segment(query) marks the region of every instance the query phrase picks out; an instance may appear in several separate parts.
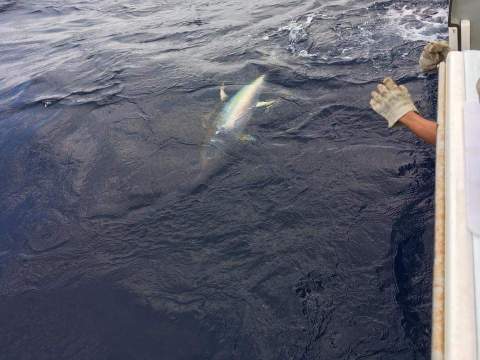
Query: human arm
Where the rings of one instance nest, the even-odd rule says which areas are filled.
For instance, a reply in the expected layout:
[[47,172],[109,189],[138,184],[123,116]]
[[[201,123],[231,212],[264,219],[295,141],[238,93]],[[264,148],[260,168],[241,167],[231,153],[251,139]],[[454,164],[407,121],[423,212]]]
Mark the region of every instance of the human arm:
[[420,138],[430,144],[435,144],[436,134],[436,126],[435,122],[427,120],[420,116],[407,88],[402,85],[398,86],[391,78],[385,78],[383,83],[379,84],[375,90],[371,94],[370,104],[373,110],[386,119],[389,127],[393,127],[400,123],[407,127]]
[[436,136],[437,126],[435,122],[426,119],[421,116],[416,112],[410,111],[401,117],[398,121],[411,130],[416,136],[420,138],[427,143],[432,145],[436,143]]

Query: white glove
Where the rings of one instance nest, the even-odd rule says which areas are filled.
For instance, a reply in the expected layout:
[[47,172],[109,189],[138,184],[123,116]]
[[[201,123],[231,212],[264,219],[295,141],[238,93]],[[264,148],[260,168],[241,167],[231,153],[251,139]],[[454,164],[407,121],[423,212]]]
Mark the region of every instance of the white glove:
[[390,78],[388,77],[384,79],[383,84],[379,84],[376,90],[371,93],[372,98],[370,102],[372,109],[387,120],[389,128],[393,127],[403,115],[411,111],[419,112],[418,111],[412,100],[408,90],[404,85],[399,86]]
[[449,51],[448,41],[434,41],[436,42],[431,42],[427,44],[424,48],[420,57],[419,64],[423,72],[427,72],[435,70],[440,62],[445,61],[446,58]]

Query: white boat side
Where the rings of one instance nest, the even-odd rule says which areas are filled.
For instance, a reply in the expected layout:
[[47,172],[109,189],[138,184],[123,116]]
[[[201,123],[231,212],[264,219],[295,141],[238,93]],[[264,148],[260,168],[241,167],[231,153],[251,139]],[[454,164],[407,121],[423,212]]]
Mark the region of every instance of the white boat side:
[[480,77],[480,0],[450,0],[449,21],[449,42],[451,50],[445,63],[440,66],[439,72],[436,165],[435,214],[435,242],[432,317],[432,346],[431,359],[436,360],[472,360],[479,359],[480,340],[480,107],[476,84]]
[[465,78],[471,75],[465,72],[465,58],[469,53],[457,51],[451,51],[448,56],[446,65],[445,132],[445,321],[444,325],[445,335],[444,355],[446,360],[476,360],[476,328],[475,287],[473,245],[472,235],[467,226],[466,200],[465,193],[465,153],[464,130]]

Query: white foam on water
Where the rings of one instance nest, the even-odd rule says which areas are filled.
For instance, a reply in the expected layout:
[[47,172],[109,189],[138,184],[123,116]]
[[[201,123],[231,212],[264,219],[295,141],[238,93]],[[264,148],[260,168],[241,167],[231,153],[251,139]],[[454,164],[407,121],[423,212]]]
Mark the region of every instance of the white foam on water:
[[305,22],[292,20],[289,24],[285,26],[279,27],[278,32],[288,32],[289,45],[288,47],[291,52],[301,57],[313,57],[317,54],[310,54],[305,50],[298,51],[296,45],[299,43],[307,40],[309,35],[307,31],[316,16],[309,14],[306,18]]
[[[443,40],[447,37],[448,9],[435,4],[425,6],[401,5],[397,3],[391,5],[386,9],[370,9],[367,13],[363,7],[351,12],[352,19],[348,18],[338,21],[338,14],[319,9],[312,13],[308,13],[278,28],[277,33],[283,37],[288,35],[288,49],[292,55],[302,58],[317,58],[323,61],[330,61],[335,60],[346,61],[369,58],[380,52],[386,52],[396,40],[397,36],[404,40],[399,42]],[[334,48],[330,48],[320,39],[311,38],[310,28],[313,34],[317,23],[327,31],[326,35],[329,39],[336,38],[335,42],[338,46]],[[309,52],[310,46],[304,46],[305,41],[313,40],[314,49]],[[264,36],[263,40],[271,40],[275,34],[271,33]],[[384,43],[378,37],[383,35],[386,39]],[[407,57],[409,53],[405,52],[401,56]],[[326,28],[325,23],[332,23]]]
[[317,57],[319,55],[316,53],[310,53],[306,50],[300,50],[302,51],[298,52],[298,56],[300,57],[307,58]]
[[312,22],[314,18],[314,15],[309,15],[308,14],[307,19],[305,23],[306,24],[304,25],[308,27]]
[[306,31],[305,24],[299,22],[293,21],[292,21],[286,26],[280,27],[279,30],[281,32],[288,31],[289,43],[291,44],[295,44],[305,40],[309,37]]
[[402,7],[391,7],[387,12],[388,24],[392,27],[392,31],[396,31],[400,36],[406,40],[415,41],[429,41],[445,39],[447,34],[448,12],[448,8],[430,7],[417,8],[406,5]]

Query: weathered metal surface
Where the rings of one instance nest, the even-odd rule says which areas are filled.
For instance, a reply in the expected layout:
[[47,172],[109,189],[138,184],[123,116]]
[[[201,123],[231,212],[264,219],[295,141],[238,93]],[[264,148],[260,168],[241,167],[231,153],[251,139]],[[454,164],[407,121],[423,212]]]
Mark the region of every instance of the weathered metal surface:
[[444,289],[445,283],[445,63],[441,63],[439,70],[438,93],[437,128],[436,151],[436,168],[435,191],[435,237],[434,252],[432,310],[432,332],[431,355],[432,360],[444,360],[444,299],[445,293]]

